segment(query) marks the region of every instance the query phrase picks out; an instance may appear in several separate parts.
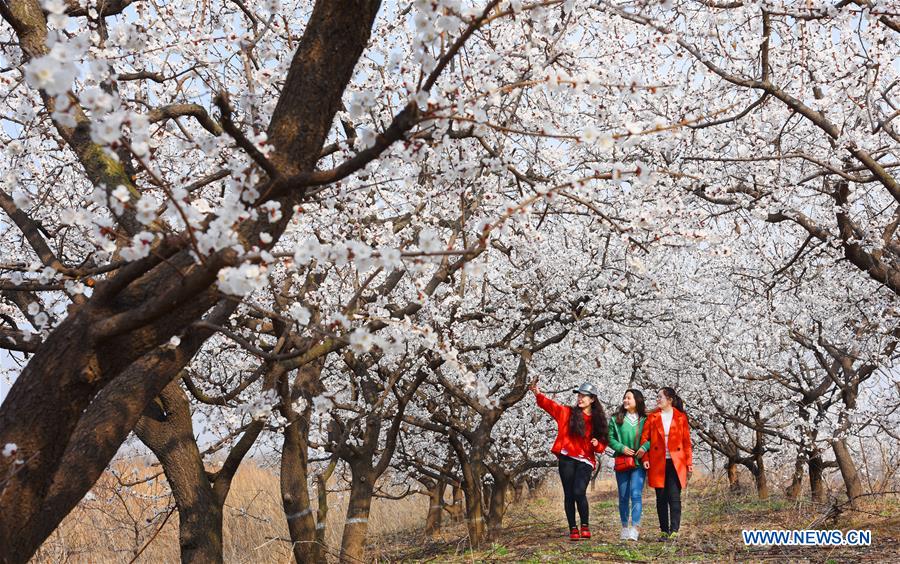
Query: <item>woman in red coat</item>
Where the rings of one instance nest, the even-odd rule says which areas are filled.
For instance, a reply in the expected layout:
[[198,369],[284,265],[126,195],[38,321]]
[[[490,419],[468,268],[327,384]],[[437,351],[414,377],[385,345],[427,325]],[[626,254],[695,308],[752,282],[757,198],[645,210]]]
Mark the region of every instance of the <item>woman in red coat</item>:
[[688,419],[684,412],[683,402],[672,387],[665,387],[660,389],[657,400],[657,409],[648,415],[641,437],[641,444],[650,443],[648,454],[644,446],[637,452],[648,472],[648,483],[656,492],[656,506],[663,538],[674,538],[678,533],[681,517],[681,492],[693,471],[692,449]]
[[[558,424],[558,433],[551,450],[559,459],[559,471],[564,493],[564,505],[570,531],[570,539],[575,540],[591,538],[589,526],[589,508],[586,495],[586,491],[592,472],[597,467],[595,453],[603,452],[608,444],[608,423],[602,406],[597,398],[597,389],[593,384],[585,383],[573,391],[577,394],[576,406],[562,406],[540,393],[536,381],[530,388],[536,397],[537,405],[549,413]],[[581,529],[577,529],[575,517],[576,505],[581,519]]]

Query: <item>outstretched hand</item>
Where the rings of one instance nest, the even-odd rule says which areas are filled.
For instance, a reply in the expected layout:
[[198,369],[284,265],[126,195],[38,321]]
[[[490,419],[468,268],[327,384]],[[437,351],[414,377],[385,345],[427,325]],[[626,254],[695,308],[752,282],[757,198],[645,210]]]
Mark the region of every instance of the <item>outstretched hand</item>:
[[533,394],[537,395],[541,392],[540,391],[538,387],[538,382],[537,377],[529,386],[528,388]]

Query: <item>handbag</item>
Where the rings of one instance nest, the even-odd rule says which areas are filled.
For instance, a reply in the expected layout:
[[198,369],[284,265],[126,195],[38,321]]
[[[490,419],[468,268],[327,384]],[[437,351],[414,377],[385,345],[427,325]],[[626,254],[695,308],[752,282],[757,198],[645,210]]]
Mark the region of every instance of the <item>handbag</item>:
[[635,459],[633,456],[621,455],[617,455],[614,460],[614,471],[619,472],[629,471],[637,468],[637,464]]
[[614,471],[619,472],[623,472],[632,470],[637,468],[637,463],[634,456],[622,455],[617,455],[614,460]]

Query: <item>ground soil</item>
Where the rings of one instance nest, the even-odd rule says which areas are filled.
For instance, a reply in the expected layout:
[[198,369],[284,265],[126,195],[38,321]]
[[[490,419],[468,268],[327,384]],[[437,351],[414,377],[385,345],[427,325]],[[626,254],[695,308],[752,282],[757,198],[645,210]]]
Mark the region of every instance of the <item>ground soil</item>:
[[[572,542],[568,539],[561,502],[552,490],[511,506],[500,537],[472,551],[462,524],[447,525],[437,539],[425,540],[421,531],[378,539],[370,554],[378,562],[571,562],[647,562],[651,561],[696,562],[900,562],[900,499],[895,495],[867,497],[856,511],[845,506],[835,510],[835,504],[812,504],[808,500],[795,502],[777,496],[761,502],[751,494],[733,494],[713,486],[687,488],[683,496],[684,512],[681,533],[676,541],[659,541],[653,489],[645,489],[642,537],[638,542],[619,540],[620,527],[615,492],[608,486],[589,493],[593,534],[592,540]],[[745,547],[742,540],[741,529],[869,529],[872,534],[872,545],[867,547]]]

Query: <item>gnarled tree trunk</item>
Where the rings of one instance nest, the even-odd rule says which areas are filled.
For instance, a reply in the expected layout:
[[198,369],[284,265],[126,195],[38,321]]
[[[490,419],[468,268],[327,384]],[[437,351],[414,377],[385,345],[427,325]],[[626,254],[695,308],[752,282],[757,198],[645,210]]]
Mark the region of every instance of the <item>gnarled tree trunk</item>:
[[855,464],[852,455],[847,446],[845,439],[832,440],[832,446],[835,456],[837,464],[842,476],[848,498],[852,507],[856,506],[856,500],[864,494],[864,490]]
[[507,498],[510,487],[509,477],[492,473],[494,478],[494,482],[490,497],[487,523],[489,539],[496,539],[501,531],[507,507]]
[[767,476],[765,467],[761,458],[756,465],[757,468],[754,476],[757,493],[759,499],[764,500],[769,498],[769,490]]
[[757,414],[756,418],[757,428],[755,432],[754,454],[754,463],[756,470],[754,475],[758,497],[762,500],[768,499],[769,495],[768,483],[764,457],[765,451],[765,436],[762,430],[763,423]]
[[427,480],[426,486],[429,503],[425,527],[425,535],[430,538],[435,537],[441,530],[444,506],[443,499],[447,484],[442,480]]
[[135,432],[142,442],[150,448],[160,461],[179,510],[179,539],[182,563],[222,562],[222,505],[218,503],[210,484],[194,437],[188,400],[176,380],[165,388],[156,401],[150,404],[135,428]]
[[316,523],[310,501],[308,485],[308,424],[311,407],[307,406],[303,414],[296,414],[291,409],[288,413],[295,418],[283,429],[283,436],[280,475],[280,485],[283,508],[286,518],[294,556],[298,563],[321,561],[321,548],[317,542],[316,531]]
[[465,517],[469,539],[473,548],[479,547],[486,538],[486,529],[483,516],[483,490],[481,483],[484,473],[476,470],[474,462],[460,461],[463,477],[463,489],[465,496]]
[[791,482],[786,490],[785,495],[788,499],[795,500],[799,498],[801,492],[804,473],[804,457],[801,452],[796,456]]
[[825,465],[819,452],[813,456],[810,456],[808,461],[809,477],[811,495],[811,499],[816,502],[824,502],[826,497],[824,478],[824,473]]
[[[134,363],[189,327],[216,303],[220,295],[213,288],[220,269],[237,261],[233,248],[208,258],[204,265],[196,265],[185,237],[170,237],[150,256],[126,265],[108,280],[100,283],[91,297],[54,328],[16,380],[0,409],[0,444],[16,443],[23,463],[14,473],[8,470],[17,462],[0,456],[0,475],[8,476],[0,493],[0,562],[24,562],[31,557],[43,541],[92,486],[146,406],[178,373],[165,373],[151,395],[143,397],[134,414],[122,415],[128,401],[111,392],[109,398],[118,397],[99,422],[117,429],[124,418],[126,433],[104,432],[92,437],[90,428],[85,430],[84,447],[72,452],[73,440],[89,406]],[[267,132],[274,151],[270,158],[284,175],[313,170],[357,61],[366,46],[380,1],[359,0],[349,3],[316,2],[286,78]],[[47,23],[37,0],[7,2],[2,14],[17,35],[26,57],[41,56],[46,50]],[[291,191],[285,187],[277,195],[284,213],[279,223],[247,222],[241,233],[250,244],[258,244],[261,231],[267,231],[276,242],[291,218],[294,204],[303,196],[303,188]],[[94,473],[73,477],[62,460],[68,456],[91,459]],[[72,146],[78,155],[84,147]]]
[[[161,463],[177,505],[179,516],[179,536],[182,562],[220,562],[223,557],[222,535],[224,506],[233,479],[242,461],[264,428],[264,423],[261,419],[249,423],[217,472],[213,474],[206,472],[193,431],[189,400],[177,380],[169,384],[155,401],[150,403],[135,427],[135,435],[153,451]],[[278,374],[278,367],[269,365],[265,370],[264,388],[269,390]]]
[[739,492],[741,488],[739,480],[738,467],[737,463],[730,460],[726,463],[726,473],[729,484],[729,490],[734,493]]
[[[109,384],[101,390],[85,409],[73,430],[56,468],[52,463],[35,469],[25,465],[23,469],[37,474],[16,477],[31,489],[28,499],[20,500],[18,504],[6,503],[5,497],[16,491],[17,484],[7,482],[0,496],[0,504],[5,508],[0,514],[0,562],[25,562],[92,487],[136,424],[145,408],[190,361],[211,332],[199,328],[184,337],[179,347],[172,349],[158,349],[134,362]],[[234,309],[234,304],[222,303],[207,318],[212,324],[222,323]],[[30,500],[43,499],[39,507],[32,507]],[[44,491],[39,485],[45,479],[51,480]],[[48,409],[33,403],[35,410]],[[4,409],[11,400],[8,396],[3,405]],[[27,378],[24,371],[17,381]],[[51,430],[38,428],[38,434]],[[18,514],[19,520],[13,519],[12,514]],[[52,414],[49,419],[58,421]]]
[[350,495],[342,538],[341,557],[341,562],[356,562],[363,561],[365,554],[365,545],[368,527],[368,520],[374,488],[375,475],[371,466],[359,465],[352,470]]
[[452,523],[456,523],[462,520],[465,514],[464,505],[464,493],[460,484],[452,484],[451,493],[452,504],[446,508]]

